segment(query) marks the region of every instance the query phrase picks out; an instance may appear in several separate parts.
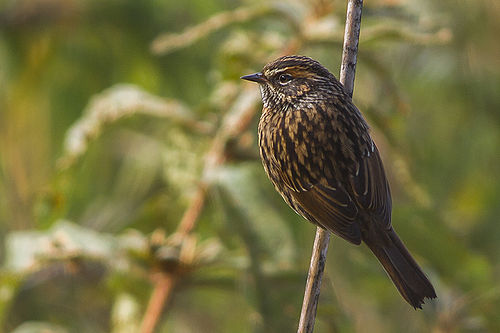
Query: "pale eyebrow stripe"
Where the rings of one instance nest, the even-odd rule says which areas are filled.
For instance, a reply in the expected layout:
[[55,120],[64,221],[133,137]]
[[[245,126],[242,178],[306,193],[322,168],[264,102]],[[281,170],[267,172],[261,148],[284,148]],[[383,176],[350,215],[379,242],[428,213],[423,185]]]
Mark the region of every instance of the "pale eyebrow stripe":
[[295,69],[300,66],[295,65],[294,66],[290,66],[283,68],[274,69],[270,71],[269,71],[268,75],[273,75],[286,71],[290,69]]

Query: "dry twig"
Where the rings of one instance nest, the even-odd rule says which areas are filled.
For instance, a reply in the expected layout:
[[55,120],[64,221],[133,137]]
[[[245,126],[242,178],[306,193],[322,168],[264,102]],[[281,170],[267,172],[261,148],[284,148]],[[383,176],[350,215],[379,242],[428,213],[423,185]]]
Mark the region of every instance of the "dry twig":
[[[306,286],[302,309],[298,329],[298,333],[309,333],[313,332],[317,306],[320,291],[322,275],[326,261],[329,238],[329,232],[319,227],[317,229]],[[340,75],[340,81],[351,96],[353,91],[359,37],[363,0],[349,0],[348,3],[346,23],[341,70]]]
[[[258,100],[258,94],[253,94],[249,92],[245,92],[240,95],[242,97],[234,103],[232,110],[226,115],[213,140],[211,147],[206,156],[202,178],[199,183],[198,188],[185,211],[177,229],[178,241],[181,243],[188,239],[198,220],[203,210],[207,192],[209,188],[212,179],[211,175],[215,169],[226,161],[226,148],[227,142],[246,130],[251,123],[256,111],[255,104]],[[153,333],[164,311],[165,305],[171,297],[174,288],[185,270],[171,270],[165,269],[154,273],[152,278],[154,282],[154,288],[141,325],[140,333]]]
[[270,12],[272,8],[267,6],[259,6],[257,7],[244,7],[229,11],[219,13],[211,17],[202,23],[189,28],[180,34],[170,33],[162,34],[153,41],[151,45],[151,49],[154,54],[161,54],[163,55],[178,49],[186,47],[198,40],[214,32],[231,24],[245,22],[259,16],[261,16]]
[[141,333],[153,333],[156,326],[160,317],[165,304],[170,298],[173,289],[177,281],[177,277],[172,274],[167,274],[163,272],[159,272],[154,278],[155,287],[152,294],[140,328]]

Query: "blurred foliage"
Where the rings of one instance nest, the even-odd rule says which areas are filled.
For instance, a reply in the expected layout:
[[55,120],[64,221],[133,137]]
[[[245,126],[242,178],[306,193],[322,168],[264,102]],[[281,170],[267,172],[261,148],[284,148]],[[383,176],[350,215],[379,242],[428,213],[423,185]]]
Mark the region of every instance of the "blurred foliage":
[[[0,332],[138,332],[159,270],[176,275],[176,284],[159,321],[158,332],[290,332],[296,329],[314,230],[286,206],[265,177],[258,156],[255,136],[260,104],[257,86],[239,81],[239,76],[259,70],[267,61],[285,53],[298,53],[315,57],[335,73],[339,69],[346,3],[342,0],[258,1],[6,0],[0,2]],[[404,303],[368,250],[333,238],[318,311],[316,332],[500,332],[500,222],[500,92],[500,7],[497,0],[456,1],[406,0],[365,0],[354,100],[368,119],[384,159],[394,195],[393,224],[435,284],[439,299],[417,313]]]

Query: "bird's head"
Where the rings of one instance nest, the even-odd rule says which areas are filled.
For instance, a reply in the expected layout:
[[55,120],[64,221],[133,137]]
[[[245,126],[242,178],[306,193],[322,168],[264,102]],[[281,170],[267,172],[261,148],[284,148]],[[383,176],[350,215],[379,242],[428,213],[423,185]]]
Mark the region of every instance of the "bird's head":
[[339,84],[335,77],[324,67],[318,62],[308,57],[302,56],[285,56],[268,63],[261,72],[240,77],[243,79],[259,83],[261,90],[263,102],[266,107],[291,104],[296,105],[300,103],[308,103],[326,98],[328,95],[335,94],[336,88]]

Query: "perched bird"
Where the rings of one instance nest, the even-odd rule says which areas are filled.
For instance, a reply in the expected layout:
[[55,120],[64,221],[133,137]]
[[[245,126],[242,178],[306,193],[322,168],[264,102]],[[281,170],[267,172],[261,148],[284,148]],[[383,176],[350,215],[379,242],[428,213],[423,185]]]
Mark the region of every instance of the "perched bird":
[[265,171],[277,190],[289,206],[306,219],[356,245],[364,242],[378,259],[405,300],[415,308],[421,308],[425,298],[435,298],[436,294],[432,285],[391,226],[392,201],[389,186],[378,150],[369,133],[369,126],[339,81],[317,61],[303,56],[284,56],[266,65],[261,72],[240,77],[259,84],[263,103],[263,109],[258,128],[260,153]]

